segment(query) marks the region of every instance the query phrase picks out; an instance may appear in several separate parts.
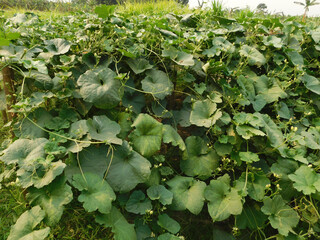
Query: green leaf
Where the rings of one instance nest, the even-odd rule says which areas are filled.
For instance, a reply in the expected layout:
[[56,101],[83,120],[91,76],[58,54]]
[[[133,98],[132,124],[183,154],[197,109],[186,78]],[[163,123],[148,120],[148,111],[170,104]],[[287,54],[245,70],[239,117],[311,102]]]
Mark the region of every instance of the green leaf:
[[160,240],[180,240],[182,239],[169,233],[165,233],[160,235],[159,235],[157,239]]
[[211,217],[213,221],[222,221],[226,219],[231,215],[237,215],[241,214],[243,205],[242,201],[242,197],[241,197],[236,189],[230,187],[230,178],[226,173],[224,176],[220,177],[216,180],[211,180],[209,185],[205,188],[204,194],[205,198],[209,201],[208,206],[208,210]]
[[143,90],[157,98],[161,100],[165,98],[168,94],[169,96],[173,90],[173,84],[165,72],[158,70],[150,70],[146,72],[147,76],[141,81],[142,87]]
[[165,124],[162,129],[163,135],[163,142],[166,143],[170,143],[174,146],[179,146],[180,150],[184,151],[186,148],[185,144],[182,138],[181,137],[173,127],[169,125]]
[[85,101],[95,104],[96,107],[104,109],[108,109],[114,107],[120,102],[122,94],[121,88],[121,84],[120,80],[116,79],[116,74],[111,69],[107,68],[101,68],[103,67],[92,70],[89,70],[80,76],[77,83],[80,87],[80,94]]
[[0,38],[0,46],[9,46],[11,42],[10,41],[9,39]]
[[263,36],[263,43],[267,46],[272,46],[279,49],[283,47],[282,39],[272,35],[270,37],[270,35],[268,36]]
[[50,40],[45,40],[46,48],[48,51],[50,53],[54,55],[59,55],[64,54],[68,52],[71,46],[71,43],[64,39],[58,38]]
[[257,95],[256,100],[258,96],[262,98],[267,102],[265,103],[271,103],[276,101],[280,98],[286,98],[287,94],[283,91],[277,82],[274,78],[268,78],[265,74],[261,76],[254,77],[251,79],[253,79]]
[[302,55],[301,55],[296,51],[290,51],[286,52],[286,53],[288,57],[292,63],[294,65],[301,69],[302,69],[302,66],[304,66],[304,59]]
[[289,109],[286,103],[282,102],[280,102],[277,109],[277,112],[280,117],[288,120],[291,118],[291,114]]
[[294,174],[292,174],[288,175],[289,179],[293,181],[294,182],[293,184],[294,188],[306,195],[309,195],[318,191],[320,192],[320,174],[316,173],[313,169],[305,165],[300,166],[297,170],[296,170]]
[[12,227],[9,235],[7,239],[8,240],[42,240],[46,238],[49,234],[50,232],[50,228],[48,227],[45,228],[40,230],[34,230],[38,224],[42,221],[45,216],[45,212],[38,206],[36,206],[31,209],[32,210],[28,210],[21,215],[16,222]]
[[222,53],[220,52],[225,52],[231,54],[235,51],[235,47],[227,40],[223,37],[215,37],[212,42],[213,47],[209,49],[204,50],[203,53],[203,54],[208,56],[210,58],[216,56],[218,56]]
[[239,154],[240,160],[248,163],[256,162],[260,161],[259,157],[256,153],[248,152],[239,152]]
[[[66,176],[70,182],[71,180],[73,175],[78,174],[82,173],[80,172],[87,173],[93,173],[103,178],[106,170],[107,170],[108,166],[107,160],[106,159],[108,155],[109,149],[106,145],[97,147],[92,145],[91,147],[85,148],[80,152],[78,156],[72,155],[70,155],[70,157],[67,162],[66,161],[67,165],[65,171]],[[80,169],[81,166],[81,171]]]
[[73,199],[73,195],[71,189],[71,187],[66,184],[66,180],[63,176],[55,179],[52,183],[39,189],[31,187],[28,190],[27,198],[31,205],[40,205],[44,210],[46,214],[45,220],[48,225],[52,226],[59,222],[63,213],[64,209],[64,205],[70,203]]
[[152,206],[151,201],[147,198],[146,198],[144,193],[142,191],[138,190],[139,191],[135,191],[131,194],[129,199],[126,204],[126,209],[127,211],[132,213],[144,215],[147,211],[152,210]]
[[193,55],[187,53],[182,51],[180,51],[171,46],[169,48],[162,51],[162,56],[164,57],[168,57],[177,64],[179,65],[186,66],[193,66],[195,63],[193,59]]
[[6,164],[12,164],[17,163],[20,165],[31,162],[36,159],[39,158],[44,157],[45,155],[44,147],[48,140],[44,138],[39,138],[34,140],[24,139],[19,139],[12,143],[7,149],[2,152],[4,154],[0,159],[2,161]]
[[122,144],[122,140],[118,138],[117,137],[116,135],[120,133],[121,129],[119,124],[118,124],[114,121],[110,120],[107,116],[102,115],[100,116],[94,116],[93,119],[88,119],[87,121],[87,125],[89,133],[92,139],[98,140],[100,141],[104,141],[107,143],[111,143],[120,145]]
[[264,205],[261,209],[262,212],[267,215],[271,225],[273,228],[278,229],[279,233],[287,237],[289,232],[295,233],[294,232],[292,228],[296,226],[299,222],[299,215],[291,208],[287,205],[280,195],[277,195],[272,198],[274,199],[268,198],[267,198],[263,201]]
[[164,205],[169,205],[172,203],[173,197],[173,193],[165,188],[163,185],[155,185],[153,186],[152,186],[147,189],[147,193],[148,197],[152,200],[159,200],[160,203]]
[[279,158],[276,163],[272,164],[270,171],[279,178],[288,180],[288,175],[295,172],[295,170],[297,170],[299,166],[298,162],[293,160],[287,159]]
[[145,71],[153,68],[153,65],[150,65],[148,60],[147,60],[144,58],[140,58],[136,59],[130,59],[126,60],[126,62],[133,71],[135,74],[139,74]]
[[215,123],[222,115],[221,111],[217,107],[216,103],[214,103],[209,99],[208,99],[201,101],[197,101],[193,103],[191,112],[190,117],[190,121],[191,123],[196,125],[202,127],[202,126],[208,128],[215,124]]
[[239,229],[244,229],[248,228],[251,230],[255,230],[263,227],[267,219],[267,216],[262,213],[260,208],[257,206],[256,205],[254,206],[247,204],[246,204],[243,209],[243,210],[241,214],[236,216],[236,220],[237,226]]
[[72,185],[80,191],[82,191],[78,198],[78,201],[83,203],[83,207],[84,207],[86,211],[91,212],[97,210],[102,213],[106,214],[110,213],[112,206],[112,202],[117,198],[113,190],[107,182],[99,176],[95,174],[91,173],[86,173],[83,175],[77,174],[73,176],[73,180]]
[[213,238],[211,239],[216,240],[235,240],[234,235],[230,233],[223,230],[217,227],[214,227],[212,231]]
[[260,130],[257,129],[253,127],[245,125],[239,125],[235,127],[237,128],[236,129],[237,133],[245,139],[247,140],[254,136],[265,136],[266,134]]
[[235,187],[240,191],[247,191],[249,196],[253,199],[257,201],[262,201],[265,196],[265,191],[267,187],[268,184],[270,184],[270,181],[262,171],[255,173],[249,172],[247,176],[246,177],[246,173],[242,173],[241,177],[236,181],[236,185]]
[[60,156],[65,154],[67,151],[67,149],[65,147],[61,146],[59,146],[58,142],[54,141],[53,143],[53,141],[49,141],[49,143],[48,141],[44,147],[46,154],[56,155]]
[[122,146],[117,147],[115,152],[113,156],[108,156],[107,162],[107,166],[111,163],[109,171],[107,175],[107,181],[115,191],[124,192],[128,192],[134,188],[137,184],[146,182],[151,174],[151,165],[149,161],[133,150],[125,140]]
[[162,137],[162,128],[163,128],[162,124],[157,121],[148,114],[139,114],[132,125],[135,129],[129,136],[133,144],[133,148],[137,151],[142,155],[146,157],[150,157],[155,153],[160,150]]
[[167,182],[169,189],[173,194],[173,201],[171,206],[175,210],[182,211],[188,209],[192,214],[198,215],[201,211],[203,207],[204,203],[204,192],[206,185],[204,182],[196,180],[191,177],[176,176]]
[[112,206],[110,214],[109,212],[109,214],[98,215],[95,219],[97,223],[102,224],[106,227],[111,227],[112,231],[114,234],[114,239],[117,240],[137,240],[136,233],[134,229],[134,225],[133,224],[129,224],[125,218],[117,208],[113,207]]
[[283,134],[279,127],[278,127],[268,115],[264,114],[256,113],[255,115],[260,119],[263,125],[268,138],[270,142],[271,146],[278,150],[283,157],[285,157],[286,156],[285,151],[287,149],[287,145],[285,143]]
[[66,166],[67,165],[60,160],[56,162],[52,162],[52,159],[47,157],[46,159],[42,158],[38,158],[28,162],[24,163],[17,172],[17,175],[19,179],[19,183],[22,187],[26,188],[32,186],[37,188],[41,188],[51,183],[55,178],[61,174]]
[[243,45],[239,51],[241,55],[247,58],[249,63],[249,65],[256,65],[259,67],[260,67],[266,63],[267,61],[266,59],[256,48],[248,46],[249,45]]
[[95,6],[94,12],[99,16],[97,17],[102,18],[104,19],[108,17],[113,14],[116,8],[116,5],[101,5],[103,4],[100,5],[96,7]]
[[180,227],[181,228],[179,223],[170,217],[166,214],[162,214],[158,216],[158,219],[157,224],[161,227],[170,232],[174,234],[178,233],[180,231]]
[[217,141],[214,144],[214,148],[219,156],[225,156],[231,153],[232,151],[233,146],[229,143],[221,143]]
[[180,167],[185,174],[189,176],[197,176],[201,179],[206,179],[211,176],[211,175],[214,170],[218,165],[219,158],[216,152],[212,149],[207,147],[205,141],[201,138],[197,136],[191,136],[186,139],[186,150],[183,154],[183,159],[180,163]]
[[311,31],[310,31],[312,38],[316,44],[319,43],[320,43],[320,27],[319,27],[315,29]]
[[54,130],[59,131],[61,129],[66,129],[70,127],[70,122],[68,120],[60,118],[61,117],[53,117],[55,118],[51,118],[48,122],[45,123],[45,127],[51,130]]
[[[33,112],[29,114],[28,115],[24,120],[18,123],[15,126],[14,132],[17,137],[22,138],[34,139],[47,137],[47,134],[43,129],[45,125],[52,117],[46,110],[42,108],[38,108]],[[34,125],[35,122],[38,126]],[[40,126],[41,128],[38,127]]]
[[300,134],[304,137],[305,142],[305,146],[311,149],[318,150],[320,150],[320,128],[311,127],[307,130],[309,131],[304,131]]
[[74,139],[80,139],[86,135],[89,131],[86,120],[80,120],[71,124],[69,131],[70,136]]
[[238,112],[240,113],[235,114],[233,119],[234,119],[235,122],[240,125],[250,125],[254,127],[262,127],[264,126],[262,121],[261,121],[259,117],[254,114],[242,112]]
[[300,80],[305,84],[306,88],[315,93],[319,95],[320,95],[320,80],[317,78],[313,76],[309,75],[305,73],[305,74],[300,77]]

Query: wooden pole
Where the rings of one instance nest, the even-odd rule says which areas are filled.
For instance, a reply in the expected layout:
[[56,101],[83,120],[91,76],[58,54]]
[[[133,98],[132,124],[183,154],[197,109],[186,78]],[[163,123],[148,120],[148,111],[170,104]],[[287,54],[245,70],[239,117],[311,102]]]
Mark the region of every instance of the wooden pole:
[[14,79],[14,74],[12,69],[8,66],[7,66],[2,69],[3,80],[3,85],[6,98],[7,113],[7,122],[8,120],[10,121],[13,119],[14,115],[14,113],[10,113],[9,111],[10,111],[12,105],[15,104],[16,98],[15,98]]

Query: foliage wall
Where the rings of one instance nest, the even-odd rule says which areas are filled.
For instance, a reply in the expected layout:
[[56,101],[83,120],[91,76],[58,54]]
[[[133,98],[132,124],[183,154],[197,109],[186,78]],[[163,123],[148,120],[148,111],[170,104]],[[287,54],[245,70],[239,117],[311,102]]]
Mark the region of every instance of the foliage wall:
[[236,19],[217,17],[208,10],[185,15],[133,16],[115,13],[112,7],[100,7],[95,10],[98,15],[81,13],[53,20],[41,20],[34,14],[18,14],[5,22],[1,40],[2,46],[0,52],[3,67],[9,66],[13,70],[16,101],[11,110],[17,115],[7,126],[12,128],[15,136],[7,146],[4,142],[0,159],[6,164],[7,170],[0,175],[3,184],[17,184],[26,190],[30,207],[13,226],[8,239],[21,239],[31,236],[35,239],[46,239],[51,227],[58,223],[66,206],[73,200],[81,203],[86,211],[95,214],[95,220],[112,231],[116,240],[153,239],[295,239],[315,239],[319,237],[320,164],[320,73],[319,69],[320,43],[320,28],[311,21],[306,24],[296,22],[294,18],[280,19],[238,15]]

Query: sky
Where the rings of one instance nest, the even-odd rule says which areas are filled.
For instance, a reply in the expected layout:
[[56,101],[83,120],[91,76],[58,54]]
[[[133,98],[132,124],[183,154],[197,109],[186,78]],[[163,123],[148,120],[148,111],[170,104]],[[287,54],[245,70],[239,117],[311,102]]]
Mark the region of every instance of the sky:
[[[295,4],[294,2],[296,1],[305,2],[304,0],[220,0],[225,8],[236,8],[234,7],[245,8],[247,6],[252,10],[256,9],[257,5],[261,3],[265,3],[268,7],[267,10],[272,13],[282,12],[286,15],[303,15],[304,11],[304,7],[300,5]],[[309,10],[308,16],[320,16],[320,5],[314,5],[316,6],[311,6]],[[198,5],[198,0],[189,0],[189,3],[191,7],[199,6]],[[209,6],[212,0],[204,0],[207,1]]]

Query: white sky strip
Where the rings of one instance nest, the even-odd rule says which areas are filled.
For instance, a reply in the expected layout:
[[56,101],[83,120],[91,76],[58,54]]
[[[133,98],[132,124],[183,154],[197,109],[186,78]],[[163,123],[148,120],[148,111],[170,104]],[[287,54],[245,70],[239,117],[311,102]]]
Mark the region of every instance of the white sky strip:
[[[268,6],[267,11],[271,13],[279,13],[283,12],[286,15],[303,15],[304,11],[304,7],[300,5],[293,3],[296,1],[304,2],[304,0],[220,0],[225,8],[231,9],[232,8],[236,8],[238,7],[239,9],[248,7],[252,10],[255,10],[259,3],[264,3]],[[314,5],[316,6],[311,6],[309,9],[308,16],[320,16],[320,5]],[[198,6],[198,0],[189,0],[190,7],[194,7]],[[211,5],[211,0],[208,0],[206,5],[209,6]],[[320,4],[320,0],[318,1]]]

